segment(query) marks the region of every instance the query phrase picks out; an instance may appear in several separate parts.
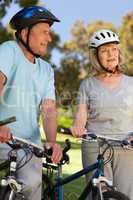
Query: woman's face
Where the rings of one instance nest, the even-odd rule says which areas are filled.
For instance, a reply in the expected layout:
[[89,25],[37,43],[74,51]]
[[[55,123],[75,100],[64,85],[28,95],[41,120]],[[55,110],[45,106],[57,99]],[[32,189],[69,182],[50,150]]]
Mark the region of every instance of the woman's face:
[[106,44],[99,47],[98,50],[98,57],[101,65],[105,68],[112,71],[112,72],[116,70],[116,66],[118,65],[119,61],[119,51],[118,44],[112,43],[108,44]]

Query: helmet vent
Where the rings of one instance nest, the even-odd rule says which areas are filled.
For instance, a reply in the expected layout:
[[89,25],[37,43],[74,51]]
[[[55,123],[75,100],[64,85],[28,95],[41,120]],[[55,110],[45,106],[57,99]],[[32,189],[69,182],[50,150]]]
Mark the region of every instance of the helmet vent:
[[98,40],[100,40],[100,38],[98,36],[94,37]]
[[105,38],[105,35],[102,33],[99,34],[104,38]]
[[108,31],[107,33],[110,38],[111,36],[111,35]]

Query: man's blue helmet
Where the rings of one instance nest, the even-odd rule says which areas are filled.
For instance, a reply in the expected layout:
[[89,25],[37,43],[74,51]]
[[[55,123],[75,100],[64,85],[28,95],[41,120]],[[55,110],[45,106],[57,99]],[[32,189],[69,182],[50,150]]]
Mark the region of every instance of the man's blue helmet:
[[47,22],[50,26],[55,22],[60,22],[60,20],[50,12],[50,11],[43,7],[39,6],[31,6],[33,7],[28,7],[24,8],[15,14],[12,18],[9,23],[13,29],[18,30],[20,30],[24,28],[32,26],[40,22]]

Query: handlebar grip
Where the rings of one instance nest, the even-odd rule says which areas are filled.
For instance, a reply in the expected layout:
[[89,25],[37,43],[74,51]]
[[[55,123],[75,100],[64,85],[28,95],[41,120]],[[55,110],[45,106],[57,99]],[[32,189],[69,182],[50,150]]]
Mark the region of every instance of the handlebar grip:
[[83,137],[84,138],[90,137],[92,139],[97,139],[97,135],[92,133],[87,133],[89,134],[84,134]]
[[71,134],[71,132],[69,128],[62,127],[58,127],[58,132],[66,134]]
[[51,163],[52,163],[51,158],[50,158],[53,152],[52,148],[48,149],[45,148],[45,150],[46,162]]
[[63,155],[61,160],[60,163],[62,165],[66,163],[68,164],[69,162],[69,156],[66,152],[71,148],[71,144],[69,139],[66,139],[65,142],[65,147],[63,149]]
[[0,126],[2,126],[16,121],[16,117],[14,116],[9,118],[8,118],[4,120],[0,121]]
[[49,156],[51,156],[53,152],[52,148],[48,149],[45,148],[45,153]]
[[63,150],[63,154],[67,152],[71,147],[71,144],[69,139],[66,139],[65,142],[65,146]]

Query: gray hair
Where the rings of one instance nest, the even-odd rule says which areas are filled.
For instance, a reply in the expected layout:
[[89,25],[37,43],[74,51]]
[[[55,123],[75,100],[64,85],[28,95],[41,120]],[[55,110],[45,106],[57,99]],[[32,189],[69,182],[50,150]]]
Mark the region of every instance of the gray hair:
[[[89,57],[91,65],[90,70],[89,70],[92,75],[104,74],[106,73],[105,71],[100,64],[97,57],[97,48],[90,48],[89,51]],[[120,49],[119,50],[119,59],[118,70],[119,72],[123,72],[124,58]]]

